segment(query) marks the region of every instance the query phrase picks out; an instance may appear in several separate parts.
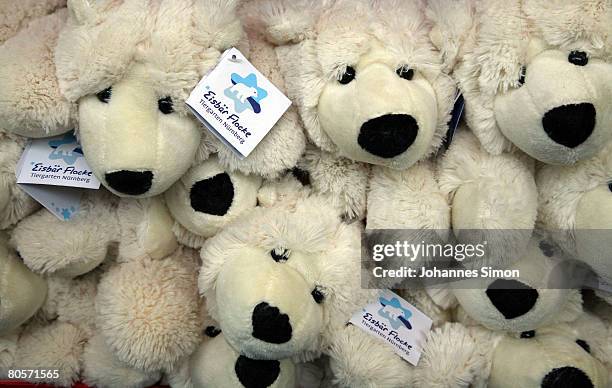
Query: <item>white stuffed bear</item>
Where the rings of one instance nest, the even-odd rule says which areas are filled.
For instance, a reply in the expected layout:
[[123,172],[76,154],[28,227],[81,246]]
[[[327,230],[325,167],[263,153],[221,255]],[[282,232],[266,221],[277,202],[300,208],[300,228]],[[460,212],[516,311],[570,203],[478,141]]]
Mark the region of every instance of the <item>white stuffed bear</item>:
[[[370,190],[368,201],[368,227],[392,226],[393,222],[402,225],[398,217],[404,208],[430,206],[432,210],[427,223],[447,229],[448,207],[442,196],[435,195],[437,190],[432,167],[427,161],[405,171],[388,171],[386,167],[404,170],[432,155],[439,146],[445,134],[455,91],[453,80],[441,73],[438,54],[428,39],[428,26],[422,5],[418,1],[381,3],[363,1],[311,2],[269,1],[258,3],[257,9],[265,37],[274,44],[289,96],[297,106],[310,141],[316,146],[301,167],[310,172],[313,180],[328,179],[315,186],[328,190],[340,205],[344,200],[347,216],[361,218],[365,215],[365,196],[370,166],[347,168],[348,163],[376,165],[369,180]],[[392,193],[404,197],[404,203],[388,197]],[[391,215],[389,203],[402,207]],[[415,217],[414,224],[426,224],[422,218]],[[344,179],[351,181],[344,184],[342,177],[346,169],[350,172]],[[426,196],[417,194],[421,188],[428,191]],[[339,158],[348,158],[347,162],[332,162]],[[358,31],[354,27],[357,22],[361,26]],[[379,194],[385,191],[384,200]]]
[[[349,225],[342,222],[336,208],[324,197],[311,196],[305,191],[300,194],[295,191],[270,190],[263,201],[279,201],[269,207],[259,207],[246,214],[206,241],[201,251],[202,265],[199,278],[199,288],[206,301],[210,315],[218,324],[230,346],[241,355],[254,360],[279,360],[290,358],[303,361],[312,359],[330,351],[350,317],[374,296],[373,292],[360,288],[359,229],[357,222]],[[368,335],[362,332],[354,335]]]
[[[538,170],[537,179],[539,194],[539,209],[538,226],[549,233],[554,240],[566,251],[570,258],[584,263],[590,267],[603,283],[612,284],[612,272],[610,264],[610,258],[612,219],[612,143],[608,143],[597,156],[571,166],[543,166]],[[598,293],[612,303],[611,293],[602,290]]]
[[612,137],[610,126],[612,111],[609,102],[612,97],[612,69],[609,39],[612,23],[611,5],[608,1],[536,0],[483,0],[458,0],[454,1],[435,1],[430,4],[430,13],[436,24],[433,34],[445,57],[445,64],[454,69],[453,74],[465,98],[467,123],[486,151],[496,155],[518,148],[535,159],[548,164],[570,164],[595,156]]
[[517,387],[526,388],[580,387],[599,388],[608,387],[610,366],[612,354],[609,347],[610,335],[609,323],[604,322],[593,315],[585,313],[573,322],[547,326],[532,332],[528,336],[511,335],[489,331],[481,327],[467,328],[458,323],[450,323],[430,333],[414,383],[414,387],[480,387],[503,388]]
[[236,1],[222,2],[206,0],[165,2],[158,4],[140,0],[129,0],[117,3],[93,3],[82,0],[68,1],[69,18],[60,35],[55,52],[55,64],[62,97],[78,105],[78,129],[84,152],[91,167],[101,183],[119,196],[149,197],[162,193],[184,174],[195,160],[205,159],[210,151],[208,142],[202,140],[202,128],[188,110],[184,102],[204,73],[214,65],[224,50],[238,44],[244,32],[235,13]]

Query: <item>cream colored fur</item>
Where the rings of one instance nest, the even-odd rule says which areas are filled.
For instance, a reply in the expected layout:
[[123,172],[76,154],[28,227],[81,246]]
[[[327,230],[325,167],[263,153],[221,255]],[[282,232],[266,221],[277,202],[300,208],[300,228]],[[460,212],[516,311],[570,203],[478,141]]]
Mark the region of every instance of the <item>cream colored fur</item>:
[[0,46],[0,87],[3,91],[0,100],[0,120],[3,130],[30,137],[43,137],[56,135],[69,131],[75,126],[76,106],[63,97],[59,90],[53,54],[60,31],[64,26],[68,13],[64,8],[54,13],[33,20],[30,24]]
[[40,207],[37,202],[17,186],[15,176],[16,166],[25,146],[25,139],[18,136],[0,131],[0,230],[10,227],[23,218],[29,215]]

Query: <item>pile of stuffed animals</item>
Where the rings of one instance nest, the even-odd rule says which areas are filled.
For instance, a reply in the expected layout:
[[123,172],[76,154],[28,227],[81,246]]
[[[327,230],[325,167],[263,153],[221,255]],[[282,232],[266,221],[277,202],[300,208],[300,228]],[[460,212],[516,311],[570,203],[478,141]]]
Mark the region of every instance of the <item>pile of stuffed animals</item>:
[[[315,373],[321,387],[388,387],[605,388],[612,384],[612,293],[545,286],[553,270],[550,249],[576,258],[612,285],[612,204],[612,2],[602,0],[2,0],[0,12],[0,370],[44,368],[61,371],[48,383],[68,387],[78,380],[94,387],[147,387],[159,383],[175,388],[222,387],[298,387]],[[375,299],[379,290],[362,286],[361,234],[373,229],[448,230],[459,240],[474,238],[468,231],[481,230],[501,248],[496,254],[507,267],[521,269],[521,279],[493,279],[452,289],[404,289],[396,291],[434,320],[417,367],[403,360],[385,343],[348,323],[354,313]],[[184,102],[203,76],[216,66],[225,49],[237,47],[255,67],[290,98],[292,105],[248,158],[239,158],[192,115]],[[29,138],[46,138],[75,130],[87,160],[103,188],[85,191],[78,213],[69,221],[61,221],[18,188],[14,171]],[[448,129],[458,90],[465,101],[464,121],[454,133]]]

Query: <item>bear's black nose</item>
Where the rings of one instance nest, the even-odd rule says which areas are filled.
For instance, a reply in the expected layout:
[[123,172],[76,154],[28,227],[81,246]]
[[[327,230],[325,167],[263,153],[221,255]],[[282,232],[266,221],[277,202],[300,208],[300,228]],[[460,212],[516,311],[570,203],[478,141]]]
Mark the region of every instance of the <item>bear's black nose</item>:
[[280,344],[288,342],[291,338],[292,334],[292,328],[288,316],[280,312],[278,308],[271,306],[268,303],[262,302],[255,307],[252,315],[253,337],[269,343]]
[[275,360],[254,360],[240,355],[236,361],[234,369],[240,383],[246,388],[261,388],[271,386],[277,379],[280,373],[280,362]]
[[234,196],[234,187],[228,173],[221,173],[207,179],[196,182],[192,187],[190,191],[190,200],[191,206],[195,211],[218,216],[223,216],[228,212],[233,202]]
[[153,173],[150,171],[135,171],[121,170],[119,171],[111,172],[105,174],[105,180],[112,189],[120,193],[128,195],[141,195],[147,192],[152,187]]
[[514,280],[498,279],[489,285],[486,291],[487,296],[498,311],[507,319],[512,319],[523,315],[531,310],[537,301],[539,294],[536,290],[518,281]]
[[406,151],[414,142],[418,133],[418,125],[416,120],[411,115],[401,114],[388,114],[369,120],[362,125],[360,131],[358,138],[358,144],[366,151],[376,156],[384,158],[392,158]]
[[570,148],[575,148],[587,140],[592,133],[594,129],[596,121],[596,109],[591,103],[582,103],[580,104],[570,104],[557,107],[546,112],[542,120],[543,126],[545,131],[550,138],[557,143]]
[[551,371],[543,378],[541,386],[543,388],[593,388],[594,386],[589,377],[580,369],[573,367],[562,367],[560,368],[556,368]]

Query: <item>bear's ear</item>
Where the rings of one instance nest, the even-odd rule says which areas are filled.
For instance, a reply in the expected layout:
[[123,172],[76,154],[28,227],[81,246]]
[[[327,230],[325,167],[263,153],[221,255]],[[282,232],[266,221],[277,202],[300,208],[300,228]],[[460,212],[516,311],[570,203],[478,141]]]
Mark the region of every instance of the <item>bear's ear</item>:
[[0,121],[4,130],[28,137],[45,137],[60,134],[73,129],[76,117],[76,106],[65,98],[59,87],[54,59],[54,52],[60,31],[64,27],[67,17],[66,9],[62,9],[52,14],[36,19],[0,47],[0,88],[2,95],[0,102]]
[[468,42],[473,36],[473,29],[475,18],[475,9],[474,0],[432,0],[428,2],[426,12],[427,18],[431,21],[432,27],[430,34],[430,39],[434,45],[441,53],[444,66],[450,71],[463,55]]
[[308,39],[313,39],[316,34],[315,26],[320,15],[329,6],[331,2],[327,0],[262,0],[252,2],[252,9],[257,11],[256,18],[260,20],[264,27],[263,30],[267,40],[276,45],[281,45],[298,43]]
[[223,51],[234,46],[238,45],[243,38],[243,33],[242,24],[237,14],[237,9],[242,0],[195,0],[194,7],[193,17],[195,28],[194,38],[196,43],[204,47],[211,47]]

